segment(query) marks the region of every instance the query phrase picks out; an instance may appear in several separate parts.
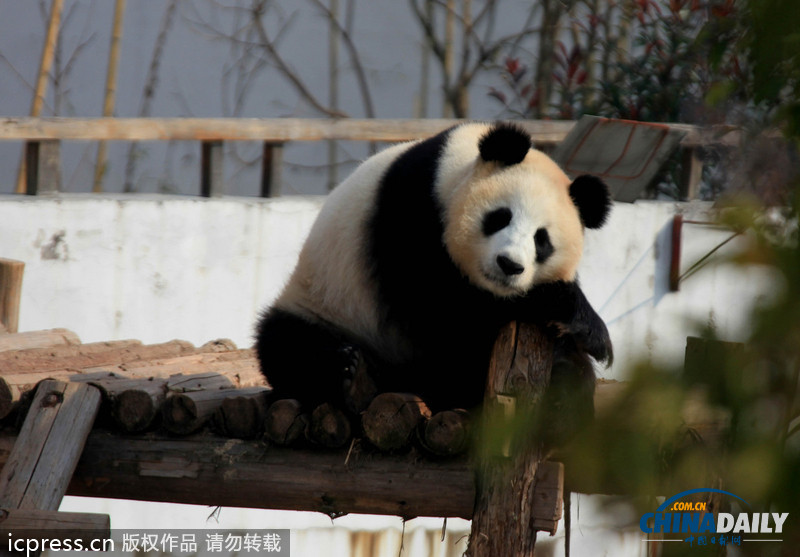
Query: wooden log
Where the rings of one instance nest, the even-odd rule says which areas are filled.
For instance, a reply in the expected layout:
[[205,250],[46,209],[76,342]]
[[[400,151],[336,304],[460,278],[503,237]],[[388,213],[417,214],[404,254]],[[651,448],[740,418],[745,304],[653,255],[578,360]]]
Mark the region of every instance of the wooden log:
[[264,435],[267,440],[279,446],[292,446],[304,437],[305,431],[309,421],[309,416],[303,412],[300,402],[293,399],[281,399],[272,403],[267,410],[264,425]]
[[0,473],[0,507],[57,511],[100,406],[100,391],[91,385],[46,381],[39,386],[17,440],[6,464]]
[[101,366],[113,366],[131,362],[168,358],[193,353],[198,351],[192,344],[184,341],[173,341],[161,344],[143,345],[139,340],[119,340],[73,345],[5,351],[0,353],[0,373],[16,373],[53,371],[66,372]]
[[362,419],[364,434],[370,442],[378,448],[386,451],[403,449],[410,445],[414,432],[423,419],[430,417],[430,411],[421,399],[415,395],[403,393],[382,393],[375,398],[364,413]]
[[265,386],[266,382],[254,354],[251,350],[236,350],[227,352],[198,353],[178,357],[148,361],[132,362],[116,367],[109,367],[87,368],[85,372],[96,372],[103,371],[130,378],[169,377],[179,374],[187,376],[195,376],[199,374],[212,373],[227,377],[230,385],[236,387]]
[[215,428],[227,437],[243,439],[254,439],[262,433],[267,407],[267,396],[270,390],[265,387],[253,387],[244,389],[237,389],[229,396],[223,399],[221,406],[215,411],[214,418]]
[[18,331],[21,291],[24,271],[24,262],[0,258],[0,325],[4,333],[17,333]]
[[[137,361],[153,357],[162,357],[196,351],[193,345],[184,341],[173,341],[157,345],[141,346],[134,344],[126,346],[130,341],[122,341],[123,347],[119,348],[113,343],[96,343],[108,345],[110,349],[106,351],[100,346],[88,349],[94,345],[75,345],[4,352],[0,353],[0,418],[7,416],[19,403],[24,394],[34,389],[38,383],[46,379],[56,379],[66,381],[99,381],[111,377],[115,377],[114,372],[124,373],[125,363],[134,366]],[[85,346],[88,353],[79,353],[73,356],[59,357],[62,351],[73,352],[82,352]],[[111,363],[106,366],[96,364],[106,361]],[[46,354],[53,354],[52,358]]]
[[169,394],[162,406],[162,424],[169,431],[176,434],[185,435],[192,433],[200,429],[214,414],[227,396],[235,396],[234,386],[228,377],[212,372],[200,374],[172,376],[167,382],[167,390]]
[[[510,323],[503,331],[496,342],[487,380],[487,389],[484,404],[484,421],[478,443],[476,471],[478,486],[467,555],[474,557],[505,555],[533,556],[537,527],[534,510],[536,497],[536,474],[540,463],[545,457],[541,443],[534,438],[535,431],[521,425],[535,416],[537,405],[543,395],[549,380],[552,363],[552,341],[542,331],[531,325]],[[508,420],[507,405],[503,401],[509,397],[513,397],[512,414]],[[498,442],[495,438],[507,436],[507,440]],[[508,455],[504,454],[506,447],[510,450]]]
[[24,349],[57,346],[80,344],[80,340],[74,332],[61,328],[54,329],[10,334],[0,336],[0,352],[8,350],[20,350]]
[[95,540],[111,539],[110,524],[110,516],[101,514],[60,512],[23,509],[0,509],[0,537],[3,541],[4,546],[8,547],[8,540],[25,540],[43,538],[50,540],[80,540],[86,548]]
[[90,381],[100,389],[104,398],[110,403],[111,416],[117,426],[127,433],[139,433],[148,429],[155,425],[156,419],[160,414],[160,410],[166,398],[168,380],[163,378],[137,379],[133,380],[115,377],[107,379]]
[[463,410],[447,410],[435,414],[428,420],[423,422],[420,429],[420,440],[423,448],[437,456],[451,456],[460,454],[466,451],[469,445],[471,437],[471,427],[469,413]]
[[328,514],[359,513],[396,515],[408,518],[417,516],[470,517],[474,502],[474,476],[466,458],[443,459],[436,461],[419,458],[419,454],[391,455],[353,450],[347,460],[347,450],[331,450],[267,447],[260,441],[247,441],[208,436],[168,437],[151,434],[123,437],[96,430],[90,436],[68,492],[73,495],[257,508],[316,511]]
[[334,449],[342,447],[352,439],[352,427],[349,418],[340,410],[329,403],[325,403],[320,405],[311,413],[306,431],[306,437],[309,441],[327,448]]

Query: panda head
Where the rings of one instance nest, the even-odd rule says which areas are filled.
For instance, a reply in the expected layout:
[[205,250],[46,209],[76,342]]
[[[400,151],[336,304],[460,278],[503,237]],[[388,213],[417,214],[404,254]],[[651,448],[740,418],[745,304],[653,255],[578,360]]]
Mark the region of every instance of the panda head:
[[468,124],[454,128],[444,150],[437,179],[438,195],[444,208],[445,230],[444,242],[450,256],[461,271],[473,284],[500,297],[522,296],[537,284],[558,281],[574,281],[582,253],[584,228],[601,228],[612,206],[608,189],[600,179],[587,175],[571,180],[548,156],[532,148],[531,137],[518,127],[507,124]]

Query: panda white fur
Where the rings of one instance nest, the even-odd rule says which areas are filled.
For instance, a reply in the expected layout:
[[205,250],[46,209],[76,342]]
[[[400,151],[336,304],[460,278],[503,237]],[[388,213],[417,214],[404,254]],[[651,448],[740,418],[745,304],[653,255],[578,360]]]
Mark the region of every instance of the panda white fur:
[[605,326],[577,285],[576,272],[582,253],[584,229],[602,226],[611,207],[608,190],[599,179],[585,175],[571,181],[551,159],[533,148],[529,134],[510,124],[466,123],[427,139],[393,146],[368,159],[331,193],[309,234],[287,286],[258,324],[256,348],[262,371],[280,398],[296,398],[310,407],[325,401],[344,405],[343,391],[354,373],[354,352],[360,356],[379,391],[416,392],[434,409],[475,407],[482,399],[491,350],[500,328],[511,320],[535,322],[558,330],[558,362],[570,364],[562,374],[560,364],[554,367],[554,382],[563,374],[567,391],[576,387],[590,406],[595,374],[586,353],[600,361],[611,359],[611,343]]

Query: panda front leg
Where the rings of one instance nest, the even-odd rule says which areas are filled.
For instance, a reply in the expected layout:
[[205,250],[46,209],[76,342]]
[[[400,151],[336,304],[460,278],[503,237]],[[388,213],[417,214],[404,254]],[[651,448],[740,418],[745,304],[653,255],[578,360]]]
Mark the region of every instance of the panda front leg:
[[298,400],[309,412],[322,403],[328,402],[354,413],[364,409],[359,407],[368,403],[367,398],[374,395],[370,388],[371,380],[367,371],[365,361],[359,349],[326,326],[311,321],[285,310],[272,308],[263,315],[258,324],[256,334],[256,350],[262,372],[273,389],[274,398],[292,398]]
[[530,320],[546,326],[555,326],[560,335],[569,335],[573,339],[578,350],[589,355],[599,362],[605,362],[607,367],[613,363],[613,347],[606,325],[588,301],[577,282],[557,281],[536,286],[528,296],[524,320]]

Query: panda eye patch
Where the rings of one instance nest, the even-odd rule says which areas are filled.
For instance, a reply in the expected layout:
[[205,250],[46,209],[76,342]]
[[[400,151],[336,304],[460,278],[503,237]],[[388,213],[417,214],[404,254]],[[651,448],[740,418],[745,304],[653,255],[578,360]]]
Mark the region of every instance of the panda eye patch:
[[555,251],[553,246],[550,240],[548,232],[545,228],[539,228],[534,235],[534,239],[536,251],[536,262],[541,263],[547,260]]
[[508,226],[512,219],[512,213],[509,208],[503,207],[494,210],[486,214],[483,219],[482,226],[482,231],[485,236],[490,236]]

